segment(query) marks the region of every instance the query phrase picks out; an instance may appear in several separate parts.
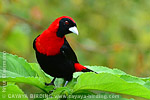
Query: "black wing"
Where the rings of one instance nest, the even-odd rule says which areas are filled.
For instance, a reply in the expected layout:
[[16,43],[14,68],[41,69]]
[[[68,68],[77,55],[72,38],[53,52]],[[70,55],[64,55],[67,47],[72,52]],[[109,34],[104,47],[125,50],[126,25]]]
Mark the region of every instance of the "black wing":
[[70,46],[67,40],[66,39],[65,37],[64,42],[64,43],[60,50],[61,53],[69,60],[73,61],[73,63],[78,63],[77,57],[76,56],[74,52]]

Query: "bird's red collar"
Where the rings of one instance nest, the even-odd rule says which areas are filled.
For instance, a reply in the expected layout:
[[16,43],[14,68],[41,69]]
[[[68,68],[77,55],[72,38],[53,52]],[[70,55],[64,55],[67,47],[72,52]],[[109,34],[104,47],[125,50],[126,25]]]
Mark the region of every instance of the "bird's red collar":
[[[64,43],[64,38],[66,37],[61,38],[56,36],[56,34],[55,33],[51,33],[49,30],[45,30],[42,34],[42,35],[39,36],[36,40],[35,44],[37,51],[48,56],[53,55],[59,54],[60,53],[60,49]],[[49,35],[50,34],[52,35]]]

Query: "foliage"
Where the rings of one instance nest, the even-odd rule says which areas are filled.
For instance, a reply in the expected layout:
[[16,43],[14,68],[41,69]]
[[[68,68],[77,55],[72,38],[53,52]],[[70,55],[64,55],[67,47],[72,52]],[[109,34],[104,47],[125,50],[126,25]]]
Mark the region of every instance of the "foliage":
[[[98,74],[91,72],[84,73],[80,72],[76,72],[72,81],[65,87],[61,86],[63,82],[63,80],[57,80],[55,83],[56,85],[54,90],[54,86],[45,86],[45,82],[50,82],[51,77],[42,71],[38,64],[34,63],[30,64],[24,59],[15,55],[10,54],[6,53],[0,53],[0,82],[2,82],[7,81],[7,86],[5,83],[4,87],[1,86],[1,97],[3,93],[4,96],[5,94],[5,98],[9,98],[9,95],[13,93],[14,94],[20,94],[25,95],[23,92],[15,83],[23,83],[32,85],[37,87],[43,90],[43,94],[49,94],[51,98],[44,99],[47,100],[62,98],[68,98],[68,100],[72,99],[75,95],[79,96],[81,95],[85,97],[77,97],[75,98],[88,100],[89,97],[90,99],[90,95],[101,95],[106,96],[106,99],[110,99],[108,98],[110,95],[114,95],[116,94],[108,93],[107,92],[110,92],[122,94],[131,95],[145,98],[150,99],[150,88],[149,86],[150,82],[150,78],[141,78],[133,76],[130,75],[125,73],[118,69],[110,69],[106,67],[98,66],[86,66],[89,68],[99,73],[100,74]],[[128,100],[118,95],[119,97],[115,99],[117,100]],[[6,92],[2,92],[2,88],[6,88]],[[24,97],[24,99],[26,100],[28,99],[27,97],[29,96]],[[6,65],[6,71],[2,70],[4,69]],[[6,73],[6,77],[2,76]],[[98,91],[108,91],[106,92],[100,92]]]

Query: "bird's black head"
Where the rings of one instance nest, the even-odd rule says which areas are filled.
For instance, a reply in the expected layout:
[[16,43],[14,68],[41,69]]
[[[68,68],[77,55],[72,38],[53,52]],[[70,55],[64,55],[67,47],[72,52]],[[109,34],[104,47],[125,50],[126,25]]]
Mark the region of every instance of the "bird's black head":
[[59,27],[58,28],[57,35],[58,37],[62,37],[67,34],[72,33],[74,33],[78,35],[78,32],[76,24],[72,18],[62,18],[59,22]]

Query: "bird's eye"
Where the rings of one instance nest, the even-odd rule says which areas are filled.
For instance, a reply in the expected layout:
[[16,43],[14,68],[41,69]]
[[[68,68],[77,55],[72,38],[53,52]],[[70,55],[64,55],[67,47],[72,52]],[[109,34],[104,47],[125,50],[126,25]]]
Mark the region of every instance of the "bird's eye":
[[70,23],[67,21],[65,21],[65,24],[68,25]]

